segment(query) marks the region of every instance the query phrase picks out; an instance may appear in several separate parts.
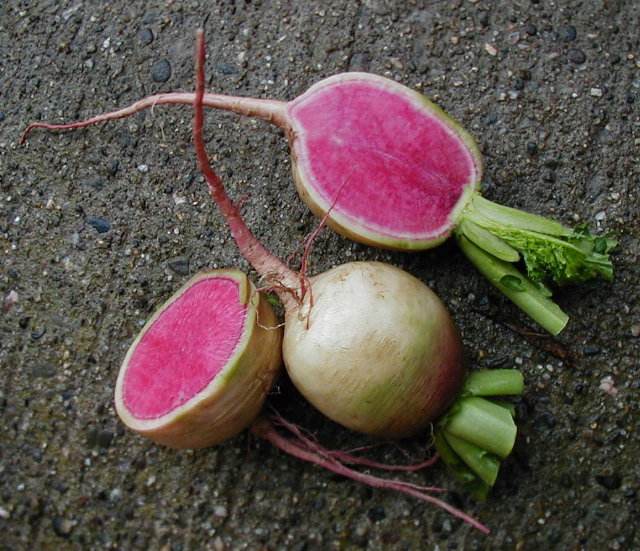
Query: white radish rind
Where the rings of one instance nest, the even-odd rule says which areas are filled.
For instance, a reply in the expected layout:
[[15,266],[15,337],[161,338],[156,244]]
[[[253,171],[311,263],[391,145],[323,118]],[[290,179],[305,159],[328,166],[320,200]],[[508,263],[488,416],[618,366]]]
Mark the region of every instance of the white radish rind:
[[[282,329],[266,297],[257,291],[246,275],[237,269],[203,271],[193,277],[154,313],[130,347],[120,369],[116,385],[115,398],[116,410],[124,424],[133,430],[161,444],[178,449],[196,449],[216,444],[234,436],[248,426],[257,416],[271,388],[282,363],[281,354]],[[125,389],[129,364],[137,348],[147,333],[169,309],[199,283],[208,278],[230,278],[238,282],[238,300],[245,308],[245,317],[241,335],[230,357],[208,384],[202,390],[168,413],[149,419],[137,417],[126,404]],[[184,358],[184,371],[175,373],[175,377],[189,377],[190,347],[197,344],[189,343],[174,352]],[[213,322],[210,331],[215,333],[218,329]]]

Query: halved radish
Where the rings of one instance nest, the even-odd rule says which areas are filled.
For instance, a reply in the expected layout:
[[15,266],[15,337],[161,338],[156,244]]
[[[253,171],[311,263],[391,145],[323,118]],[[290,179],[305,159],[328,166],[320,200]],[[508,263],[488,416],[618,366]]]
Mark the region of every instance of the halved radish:
[[116,409],[123,422],[130,428],[162,444],[175,448],[198,448],[218,443],[240,432],[250,424],[258,414],[271,387],[282,361],[281,354],[282,331],[275,315],[265,296],[257,291],[245,274],[235,269],[203,271],[192,278],[155,312],[131,346],[120,369],[115,392]]

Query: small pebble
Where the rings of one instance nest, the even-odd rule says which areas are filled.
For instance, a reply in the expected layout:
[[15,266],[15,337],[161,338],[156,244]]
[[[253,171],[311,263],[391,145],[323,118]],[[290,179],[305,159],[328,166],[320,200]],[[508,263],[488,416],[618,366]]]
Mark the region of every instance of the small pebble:
[[498,49],[493,45],[489,43],[485,43],[484,48],[487,53],[492,56],[496,56],[498,53]]
[[54,531],[58,536],[63,537],[69,537],[73,528],[73,523],[66,519],[59,519],[57,518],[52,520],[52,526]]
[[87,178],[81,179],[79,182],[81,185],[89,187],[97,191],[101,190],[105,184],[105,180],[98,176],[92,176]]
[[386,513],[384,507],[380,506],[376,506],[369,509],[367,514],[370,520],[374,522],[380,521],[386,519]]
[[177,257],[168,261],[168,265],[171,270],[180,275],[189,275],[190,271],[189,259],[185,257]]
[[524,29],[527,35],[531,36],[535,36],[537,33],[537,28],[534,24],[528,23],[525,27]]
[[213,507],[213,515],[219,518],[226,518],[228,515],[228,511],[226,507],[221,505],[217,505]]
[[370,68],[370,61],[369,57],[365,54],[361,53],[355,53],[351,58],[349,64],[349,71],[362,71],[367,72]]
[[119,161],[115,159],[111,159],[107,164],[107,171],[108,171],[110,175],[114,176],[117,172],[119,168]]
[[567,54],[567,57],[570,62],[577,64],[583,64],[586,60],[586,56],[582,50],[576,49],[570,49]]
[[236,65],[228,63],[220,63],[217,68],[220,73],[225,75],[229,75],[236,74],[240,72],[240,68]]
[[560,32],[560,37],[562,41],[566,43],[574,41],[577,37],[577,33],[576,28],[572,25],[565,25]]
[[172,71],[171,65],[168,60],[162,59],[153,63],[151,70],[151,74],[153,81],[161,83],[166,82],[170,79]]
[[4,121],[5,117],[5,113],[2,111],[0,111],[0,122]]
[[600,353],[601,352],[601,348],[597,345],[590,344],[592,345],[585,345],[583,348],[583,354],[589,356],[596,355]]
[[93,227],[100,234],[108,232],[112,227],[110,222],[101,218],[93,217],[86,217],[85,219],[86,223]]
[[604,474],[600,475],[596,475],[596,481],[603,487],[608,490],[615,490],[620,488],[621,484],[621,478],[616,474]]
[[538,147],[536,143],[534,142],[528,142],[526,146],[527,152],[530,156],[534,156],[537,155],[538,151]]
[[154,36],[153,31],[149,28],[145,28],[141,30],[140,31],[138,35],[141,42],[145,45],[149,45],[153,42],[154,38]]

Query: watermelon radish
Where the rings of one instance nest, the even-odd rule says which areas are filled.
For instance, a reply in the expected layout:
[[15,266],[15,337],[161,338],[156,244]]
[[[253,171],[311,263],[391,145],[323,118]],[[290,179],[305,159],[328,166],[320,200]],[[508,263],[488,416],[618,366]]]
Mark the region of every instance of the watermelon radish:
[[[495,480],[500,460],[509,454],[514,444],[516,431],[512,412],[502,404],[486,400],[487,395],[520,394],[523,389],[522,374],[512,370],[494,370],[465,386],[461,399],[452,404],[463,385],[465,373],[461,338],[444,305],[422,282],[398,268],[377,262],[350,262],[310,278],[289,268],[264,247],[247,227],[238,209],[230,200],[219,177],[209,163],[203,136],[204,114],[204,34],[199,30],[197,45],[193,135],[198,163],[213,197],[229,226],[240,251],[277,293],[286,311],[283,345],[283,360],[293,383],[310,402],[331,419],[349,428],[370,434],[397,437],[415,435],[450,408],[438,426],[440,447],[447,445],[447,462],[470,489],[482,498]],[[252,431],[287,452],[375,486],[378,480],[358,478],[332,455],[306,439],[297,430],[298,442],[294,445],[281,437],[268,420],[260,418],[251,426]],[[403,484],[394,487],[411,494],[415,489]]]
[[[474,139],[457,123],[420,93],[386,78],[368,73],[344,73],[324,79],[290,102],[206,93],[203,100],[205,105],[268,120],[285,131],[290,143],[294,179],[300,195],[315,214],[326,219],[328,225],[342,234],[364,243],[393,249],[416,250],[434,247],[455,232],[463,252],[492,283],[551,334],[560,333],[569,318],[549,297],[551,293],[545,282],[548,278],[558,284],[577,283],[596,277],[611,279],[614,272],[608,255],[615,242],[604,237],[594,238],[584,228],[574,231],[549,219],[495,204],[481,197],[479,191],[482,174],[482,157]],[[192,104],[195,98],[193,93],[166,93],[147,97],[123,109],[93,117],[82,122],[58,125],[35,123],[26,128],[23,138],[35,127],[54,129],[75,128],[126,116],[151,106],[168,103]],[[523,276],[513,263],[523,259],[528,277]]]
[[242,431],[256,418],[266,398],[281,364],[281,346],[282,332],[275,315],[265,296],[258,292],[244,273],[229,269],[201,272],[193,277],[153,314],[129,349],[120,370],[116,385],[115,402],[118,415],[128,427],[162,444],[175,448],[200,448],[218,443]]
[[[425,285],[402,270],[378,262],[353,262],[308,279],[305,272],[310,243],[304,253],[301,273],[294,272],[267,250],[250,231],[210,165],[204,146],[204,36],[199,30],[196,61],[196,92],[190,101],[194,106],[194,139],[197,157],[211,194],[223,214],[242,253],[278,295],[286,310],[285,340],[282,355],[293,380],[297,380],[303,393],[325,413],[343,424],[373,434],[404,436],[418,432],[445,410],[460,389],[465,374],[460,336],[443,304]],[[233,270],[219,270],[196,275],[154,314],[130,348],[120,370],[116,387],[116,408],[124,423],[134,430],[164,444],[177,448],[206,446],[226,439],[248,426],[253,434],[269,441],[287,453],[373,487],[392,489],[435,504],[487,534],[489,528],[429,493],[442,490],[381,478],[349,468],[348,463],[393,470],[416,470],[433,462],[403,467],[382,465],[348,453],[327,451],[305,432],[276,415],[257,415],[280,364],[280,327],[264,296],[257,292],[245,275]],[[460,397],[440,420],[435,430],[439,453],[467,487],[482,498],[494,481],[500,461],[510,453],[516,434],[512,410],[502,404],[481,397],[522,393],[522,375],[512,370],[494,370],[483,377],[470,377]],[[294,437],[284,437],[275,426],[289,430]]]

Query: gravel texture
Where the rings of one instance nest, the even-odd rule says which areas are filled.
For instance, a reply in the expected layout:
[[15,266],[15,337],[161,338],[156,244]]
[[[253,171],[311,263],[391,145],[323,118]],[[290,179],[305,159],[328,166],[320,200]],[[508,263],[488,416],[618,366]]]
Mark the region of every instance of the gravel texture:
[[[637,1],[465,0],[422,1],[340,0],[317,2],[262,1],[106,2],[8,0],[0,5],[0,244],[2,254],[0,334],[0,550],[156,549],[161,550],[520,550],[640,550],[639,472],[640,304],[639,298],[640,14]],[[114,411],[112,397],[120,360],[147,317],[192,273],[211,266],[250,268],[240,257],[197,172],[190,136],[191,110],[167,105],[120,121],[66,133],[33,132],[25,146],[17,145],[21,131],[31,121],[67,122],[125,105],[150,93],[192,89],[194,30],[207,18],[209,88],[230,93],[290,100],[321,78],[346,70],[365,70],[384,75],[424,92],[469,129],[485,154],[484,194],[490,199],[575,224],[585,222],[597,233],[618,232],[616,280],[557,290],[556,298],[572,319],[558,338],[544,337],[472,269],[451,242],[429,252],[406,254],[371,249],[324,230],[313,247],[311,271],[320,271],[345,260],[372,259],[398,264],[428,283],[449,306],[463,334],[472,367],[517,367],[525,374],[527,389],[518,407],[519,439],[492,495],[482,504],[463,494],[442,466],[405,477],[417,483],[447,486],[444,497],[493,528],[486,537],[429,505],[393,493],[368,489],[288,457],[245,434],[209,450],[177,452],[157,446],[123,428]],[[283,259],[316,225],[292,187],[286,140],[268,124],[209,111],[207,122],[209,149],[234,198],[244,196],[248,225]],[[347,448],[373,441],[338,428],[312,410],[283,379],[273,399],[287,416],[313,430],[327,447]],[[393,462],[403,457],[393,446],[373,452]],[[402,443],[413,452],[429,438]]]

